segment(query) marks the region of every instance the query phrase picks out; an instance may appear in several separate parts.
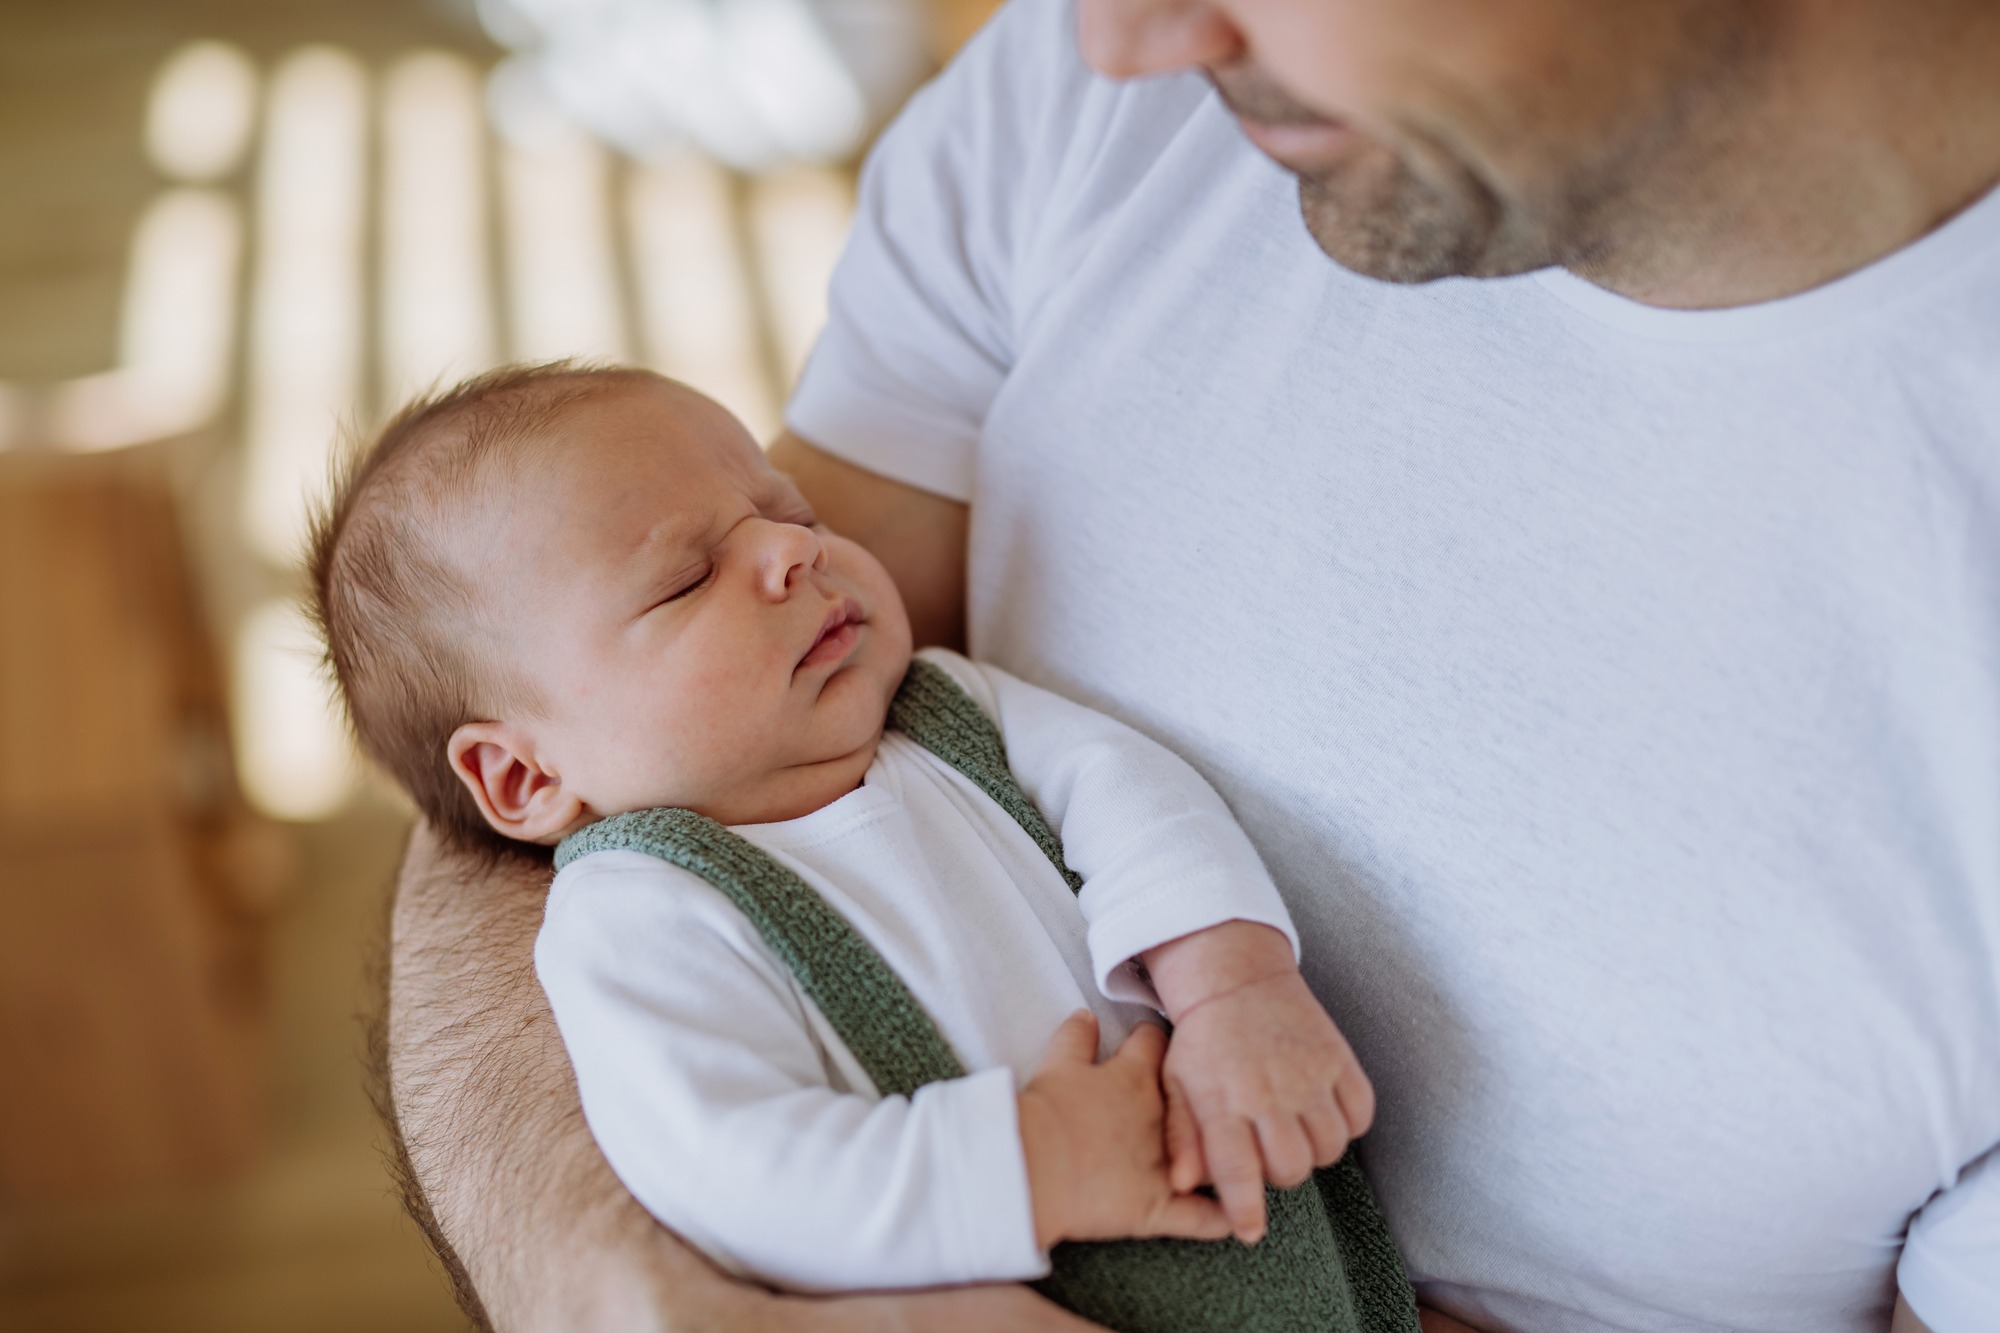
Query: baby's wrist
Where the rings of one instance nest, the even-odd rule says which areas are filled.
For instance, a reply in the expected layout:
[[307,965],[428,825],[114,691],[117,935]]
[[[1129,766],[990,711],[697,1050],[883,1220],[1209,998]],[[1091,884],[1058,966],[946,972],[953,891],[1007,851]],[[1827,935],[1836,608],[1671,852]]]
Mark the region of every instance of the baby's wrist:
[[1257,922],[1234,920],[1166,942],[1141,956],[1168,1018],[1177,1025],[1195,1010],[1215,1000],[1277,978],[1298,975],[1290,940],[1279,930]]
[[1170,1017],[1176,1026],[1185,1025],[1195,1014],[1224,1000],[1244,997],[1254,992],[1267,991],[1301,980],[1295,968],[1284,972],[1277,972],[1240,982],[1235,985],[1215,989],[1179,1006]]

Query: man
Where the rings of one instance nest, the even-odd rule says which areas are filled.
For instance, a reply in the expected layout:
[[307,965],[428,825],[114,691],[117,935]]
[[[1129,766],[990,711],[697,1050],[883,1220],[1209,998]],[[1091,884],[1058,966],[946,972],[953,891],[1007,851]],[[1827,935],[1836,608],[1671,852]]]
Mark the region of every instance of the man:
[[[1202,767],[1259,842],[1306,936],[1306,972],[1375,1078],[1380,1110],[1363,1152],[1426,1306],[1480,1328],[1517,1330],[1993,1328],[2000,1297],[2000,193],[2000,7],[1982,0],[1402,0],[1017,0],[877,149],[823,339],[773,453],[830,524],[872,547],[902,583],[923,639],[952,642],[1139,725]],[[390,1039],[396,1103],[428,1204],[502,1328],[1079,1328],[1019,1289],[798,1302],[727,1282],[673,1243],[620,1190],[591,1145],[527,958],[541,905],[536,875],[447,864],[419,833],[397,908]]]

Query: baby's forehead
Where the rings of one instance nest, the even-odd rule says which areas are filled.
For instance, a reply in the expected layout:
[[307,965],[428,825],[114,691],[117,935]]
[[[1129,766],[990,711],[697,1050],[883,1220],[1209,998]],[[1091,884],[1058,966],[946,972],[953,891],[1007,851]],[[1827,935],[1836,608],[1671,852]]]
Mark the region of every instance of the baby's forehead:
[[758,445],[735,418],[712,400],[670,381],[650,379],[611,386],[561,404],[523,444],[516,479],[536,487],[557,486],[569,488],[603,474],[653,482],[671,478],[675,490],[700,491],[710,482],[758,493],[782,484]]
[[[685,529],[690,539],[697,538],[714,515],[743,504],[766,513],[789,509],[790,486],[736,419],[707,398],[667,381],[641,380],[570,398],[534,424],[453,508],[465,526],[543,531],[586,525],[612,546],[638,537],[636,527]],[[567,549],[583,544],[570,538]]]

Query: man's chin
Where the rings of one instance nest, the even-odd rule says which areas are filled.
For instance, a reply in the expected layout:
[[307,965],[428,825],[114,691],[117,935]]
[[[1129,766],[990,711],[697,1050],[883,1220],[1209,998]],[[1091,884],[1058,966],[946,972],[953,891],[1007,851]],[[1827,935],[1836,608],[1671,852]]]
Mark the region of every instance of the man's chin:
[[1355,163],[1337,172],[1299,174],[1300,207],[1306,228],[1323,252],[1348,270],[1379,280],[1396,283],[1422,283],[1463,273],[1466,253],[1476,245],[1471,218],[1451,200],[1422,185],[1399,161]]
[[1335,172],[1299,174],[1301,210],[1308,233],[1327,256],[1356,274],[1396,284],[1420,284],[1450,277],[1498,277],[1545,267],[1551,261],[1536,248],[1508,235],[1497,199],[1468,178],[1452,191],[1420,179],[1397,159],[1386,163],[1370,162]]

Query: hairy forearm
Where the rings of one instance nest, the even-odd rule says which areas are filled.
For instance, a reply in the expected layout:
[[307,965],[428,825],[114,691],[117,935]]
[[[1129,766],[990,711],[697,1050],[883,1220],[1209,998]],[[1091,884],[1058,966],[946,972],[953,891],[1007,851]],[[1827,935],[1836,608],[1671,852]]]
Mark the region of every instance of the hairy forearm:
[[491,1323],[505,1330],[672,1327],[650,1297],[664,1281],[677,1288],[679,1312],[704,1326],[728,1326],[725,1307],[749,1306],[757,1294],[722,1279],[653,1223],[609,1172],[583,1121],[566,1057],[532,967],[532,946],[541,915],[548,869],[525,859],[493,865],[445,852],[421,828],[412,840],[392,919],[392,965],[387,1036],[390,1090],[412,1173],[444,1239],[457,1253]]

